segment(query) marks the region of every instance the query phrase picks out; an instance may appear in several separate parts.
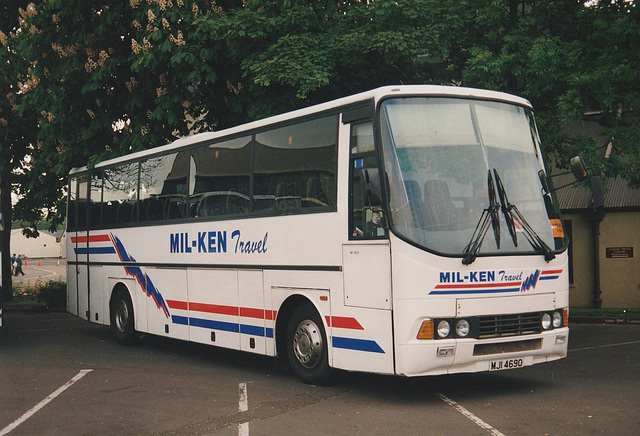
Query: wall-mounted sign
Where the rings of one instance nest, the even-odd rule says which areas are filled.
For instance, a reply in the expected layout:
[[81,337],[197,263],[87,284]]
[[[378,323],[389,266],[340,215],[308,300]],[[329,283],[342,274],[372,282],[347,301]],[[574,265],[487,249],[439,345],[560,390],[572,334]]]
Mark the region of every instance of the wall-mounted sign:
[[633,247],[606,247],[606,258],[634,258]]

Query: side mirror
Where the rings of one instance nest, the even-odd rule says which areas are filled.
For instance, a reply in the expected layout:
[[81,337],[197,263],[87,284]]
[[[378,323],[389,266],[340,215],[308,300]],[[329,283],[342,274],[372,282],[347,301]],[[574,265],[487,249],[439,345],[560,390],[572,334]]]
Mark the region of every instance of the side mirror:
[[578,182],[579,181],[583,181],[589,177],[588,171],[585,164],[583,160],[580,156],[576,156],[571,158],[570,162],[571,170]]

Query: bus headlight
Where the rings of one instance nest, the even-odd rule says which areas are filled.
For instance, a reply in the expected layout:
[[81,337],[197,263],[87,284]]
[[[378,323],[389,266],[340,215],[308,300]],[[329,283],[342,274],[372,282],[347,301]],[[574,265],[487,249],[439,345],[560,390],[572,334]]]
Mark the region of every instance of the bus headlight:
[[445,320],[442,320],[438,323],[437,328],[437,333],[440,338],[444,338],[448,336],[449,336],[451,329],[449,321]]
[[552,318],[550,314],[548,313],[544,313],[542,316],[541,321],[541,325],[543,330],[547,330],[551,328],[552,322]]
[[460,319],[456,324],[456,335],[459,337],[465,337],[469,335],[470,331],[470,326],[469,322],[465,319]]
[[554,328],[558,328],[563,326],[563,315],[560,311],[556,311],[553,313],[553,317],[552,321],[553,325]]

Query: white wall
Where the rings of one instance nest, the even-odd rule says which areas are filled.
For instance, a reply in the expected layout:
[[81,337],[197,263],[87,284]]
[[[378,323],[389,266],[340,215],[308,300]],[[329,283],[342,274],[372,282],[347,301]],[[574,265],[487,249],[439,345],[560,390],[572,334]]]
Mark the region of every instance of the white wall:
[[22,233],[22,229],[12,229],[11,234],[11,239],[10,243],[11,247],[10,254],[21,254],[30,259],[35,259],[48,257],[53,258],[63,257],[65,253],[63,248],[65,239],[63,234],[59,242],[57,242],[55,234],[43,231],[39,231],[40,235],[36,238],[26,238]]

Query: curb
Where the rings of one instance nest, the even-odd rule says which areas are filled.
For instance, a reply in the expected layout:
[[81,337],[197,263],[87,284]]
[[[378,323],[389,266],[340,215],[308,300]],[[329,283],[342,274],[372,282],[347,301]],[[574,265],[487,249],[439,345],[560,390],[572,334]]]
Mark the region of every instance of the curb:
[[67,313],[66,309],[46,308],[47,307],[37,308],[30,308],[8,307],[4,306],[3,311],[5,313],[32,313],[36,314],[43,313]]
[[594,316],[583,316],[571,317],[570,315],[569,320],[570,323],[581,323],[604,324],[627,324],[640,325],[640,318],[622,318],[616,317]]

